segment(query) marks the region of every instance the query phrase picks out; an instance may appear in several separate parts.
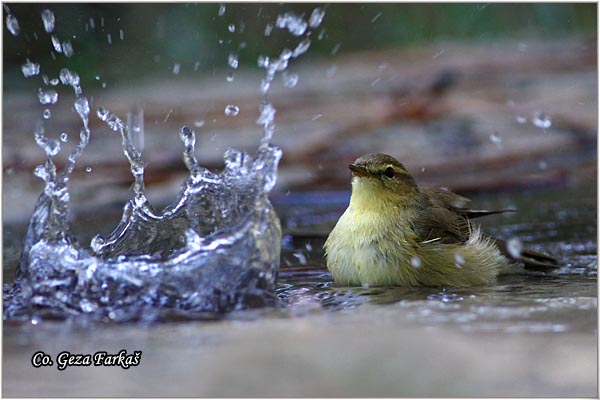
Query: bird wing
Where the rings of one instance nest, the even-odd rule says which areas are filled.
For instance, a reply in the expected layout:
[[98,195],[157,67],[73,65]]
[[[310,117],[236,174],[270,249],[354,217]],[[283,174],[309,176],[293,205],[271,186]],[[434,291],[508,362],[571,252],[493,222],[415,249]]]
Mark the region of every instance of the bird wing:
[[[471,228],[470,219],[488,215],[517,211],[513,209],[491,210],[477,210],[466,208],[467,204],[470,200],[462,196],[441,189],[423,188],[421,192],[421,197],[417,205],[422,209],[414,223],[414,229],[421,241],[437,240],[441,243],[449,244],[466,242],[470,236]],[[522,249],[519,255],[515,256],[508,251],[506,241],[485,235],[495,243],[502,254],[511,260],[523,263],[525,268],[531,270],[547,270],[559,267],[558,261],[555,257],[526,248]]]
[[470,233],[470,223],[468,218],[465,214],[457,211],[464,208],[470,199],[439,189],[425,188],[420,190],[420,195],[416,206],[421,209],[416,215],[413,225],[413,229],[421,242],[430,241],[434,241],[447,244],[464,243],[468,240]]

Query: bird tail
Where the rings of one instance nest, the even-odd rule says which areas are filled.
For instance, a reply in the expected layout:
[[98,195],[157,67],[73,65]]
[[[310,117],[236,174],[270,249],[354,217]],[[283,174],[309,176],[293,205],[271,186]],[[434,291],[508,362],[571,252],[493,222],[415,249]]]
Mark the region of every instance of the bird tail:
[[517,256],[509,251],[507,244],[504,240],[491,237],[489,238],[495,242],[501,253],[506,257],[511,260],[523,263],[525,269],[539,271],[547,271],[561,267],[555,257],[526,248],[522,249]]

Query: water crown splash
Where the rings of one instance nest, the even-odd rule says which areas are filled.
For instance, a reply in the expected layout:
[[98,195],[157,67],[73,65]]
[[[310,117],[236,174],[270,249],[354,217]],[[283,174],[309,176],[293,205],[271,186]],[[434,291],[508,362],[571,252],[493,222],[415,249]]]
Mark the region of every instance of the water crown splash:
[[[59,174],[52,158],[60,152],[60,141],[46,137],[42,122],[36,128],[35,139],[48,155],[45,163],[36,168],[35,174],[45,181],[45,187],[35,206],[27,232],[15,283],[4,288],[4,318],[40,320],[44,316],[63,318],[73,316],[112,321],[153,321],[168,318],[172,313],[189,318],[205,317],[207,313],[221,313],[237,309],[276,303],[275,286],[280,254],[281,226],[267,195],[276,183],[277,167],[282,151],[271,144],[274,128],[275,109],[268,99],[269,88],[277,72],[285,71],[289,60],[305,52],[311,43],[305,39],[292,51],[285,49],[278,59],[265,65],[266,75],[261,86],[263,98],[257,123],[264,127],[264,135],[254,156],[229,148],[224,155],[225,169],[218,174],[201,167],[195,156],[195,132],[186,125],[178,132],[184,147],[183,160],[189,172],[175,201],[160,212],[152,207],[145,196],[143,150],[143,113],[129,114],[127,124],[106,108],[97,108],[97,116],[121,136],[123,152],[129,162],[134,181],[132,199],[125,205],[120,223],[108,237],[96,235],[87,249],[72,234],[68,223],[69,179],[77,160],[89,142],[89,102],[82,94],[80,78],[75,72],[64,68],[60,72],[60,83],[73,88],[75,110],[82,122],[79,144],[70,154],[63,172]],[[54,15],[46,10],[41,17],[48,35],[54,28]],[[294,24],[310,25],[291,14],[285,14],[286,26],[289,30]],[[40,101],[54,103],[56,92],[39,92]],[[322,20],[320,10],[310,22],[311,28]],[[33,76],[32,69],[28,64],[26,76]]]

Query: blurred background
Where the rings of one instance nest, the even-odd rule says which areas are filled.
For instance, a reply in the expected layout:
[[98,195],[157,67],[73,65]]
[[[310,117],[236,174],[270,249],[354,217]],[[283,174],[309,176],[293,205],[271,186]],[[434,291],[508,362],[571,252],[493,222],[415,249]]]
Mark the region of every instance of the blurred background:
[[[312,40],[308,52],[294,61],[276,80],[270,98],[277,110],[274,142],[285,150],[275,195],[303,191],[349,191],[349,174],[345,166],[363,153],[384,151],[403,161],[423,185],[443,185],[462,192],[571,184],[576,180],[596,177],[596,4],[364,4],[321,4],[326,14],[322,25],[303,34]],[[223,151],[230,146],[253,152],[262,133],[255,123],[262,97],[258,88],[265,72],[256,65],[259,55],[277,57],[283,48],[294,48],[302,39],[274,26],[278,15],[288,11],[307,18],[317,4],[52,4],[56,21],[54,32],[60,41],[69,40],[75,52],[71,58],[53,51],[50,34],[45,33],[40,15],[47,4],[6,4],[19,21],[21,33],[15,37],[4,27],[3,165],[5,221],[25,222],[42,185],[30,172],[44,158],[32,139],[33,128],[47,107],[53,116],[45,121],[48,132],[76,137],[79,127],[72,105],[72,89],[58,85],[59,102],[49,107],[40,105],[36,96],[44,74],[52,80],[63,67],[77,72],[93,110],[102,105],[124,118],[129,111],[144,109],[146,177],[150,200],[159,207],[171,201],[185,173],[177,131],[184,124],[196,129],[199,161],[209,168],[221,168]],[[73,190],[75,213],[83,210],[76,205],[121,205],[128,198],[131,176],[118,139],[95,116],[91,117],[92,139],[74,175]],[[41,65],[40,75],[25,79],[20,66],[28,59]],[[235,116],[224,114],[227,105],[235,105],[241,111]],[[237,60],[235,69],[229,63],[230,54]]]
[[[274,54],[293,42],[288,33],[276,28],[265,38],[265,26],[274,23],[278,14],[284,11],[309,16],[316,4],[255,3],[251,4],[224,4],[226,11],[219,17],[220,4],[121,4],[66,4],[52,4],[56,20],[56,32],[60,38],[73,37],[76,57],[61,61],[64,66],[77,70],[89,89],[101,87],[101,81],[94,79],[98,74],[112,86],[157,79],[168,80],[174,64],[181,65],[179,80],[225,67],[229,50],[239,48],[240,69],[256,68],[256,59],[261,54]],[[325,22],[315,33],[319,38],[313,41],[310,51],[299,63],[315,60],[334,60],[339,55],[374,49],[393,50],[412,48],[443,40],[482,43],[495,41],[499,39],[518,40],[525,38],[549,41],[566,36],[586,36],[594,39],[596,31],[596,7],[594,3],[562,4],[534,3],[526,4],[399,4],[322,4],[326,14]],[[4,41],[5,91],[28,87],[19,70],[25,56],[32,55],[50,69],[53,65],[47,41],[43,39],[40,13],[49,6],[45,4],[8,4],[19,22],[23,36]],[[41,40],[34,38],[35,31]],[[231,24],[236,30],[230,32]]]
[[[283,4],[3,3],[3,103],[2,117],[3,275],[5,283],[12,281],[27,224],[43,184],[32,172],[46,157],[32,137],[37,122],[42,121],[50,138],[69,137],[55,161],[61,169],[68,153],[77,143],[81,122],[73,107],[73,89],[50,83],[66,67],[80,75],[83,94],[89,99],[91,138],[70,180],[72,230],[84,245],[96,233],[108,234],[120,219],[124,203],[131,198],[132,177],[118,136],[94,114],[102,106],[124,119],[129,112],[144,109],[146,193],[157,209],[171,202],[188,174],[183,162],[179,130],[183,124],[195,129],[199,164],[218,171],[223,165],[223,152],[230,146],[253,153],[263,133],[256,123],[263,98],[259,88],[266,71],[258,67],[258,56],[277,57],[284,48],[294,49],[304,39],[310,39],[310,49],[276,77],[269,98],[276,109],[274,143],[284,150],[272,199],[284,229],[280,294],[287,308],[257,314],[242,312],[218,322],[175,323],[146,326],[108,324],[81,330],[74,321],[25,324],[4,321],[3,396],[194,396],[473,397],[595,396],[597,392],[597,7],[596,3],[470,4]],[[566,262],[562,272],[544,277],[515,275],[488,288],[457,290],[394,288],[383,290],[333,287],[324,269],[322,240],[346,206],[350,193],[348,164],[367,152],[385,152],[401,160],[422,186],[443,186],[474,198],[475,208],[516,207],[520,213],[490,218],[486,232],[522,239],[524,245],[555,254]],[[35,350],[85,352],[143,349],[143,366],[125,371],[115,368],[32,369],[29,359]],[[316,6],[326,11],[321,25],[298,36],[275,26],[277,17],[287,12],[308,19]],[[56,40],[73,46],[73,56],[57,53],[40,17],[45,8],[54,11]],[[39,88],[57,90],[57,104],[39,104]],[[26,78],[21,68],[27,60],[40,64],[40,74]],[[9,32],[6,23],[9,13],[19,21],[19,35]],[[306,226],[316,237],[293,236]]]

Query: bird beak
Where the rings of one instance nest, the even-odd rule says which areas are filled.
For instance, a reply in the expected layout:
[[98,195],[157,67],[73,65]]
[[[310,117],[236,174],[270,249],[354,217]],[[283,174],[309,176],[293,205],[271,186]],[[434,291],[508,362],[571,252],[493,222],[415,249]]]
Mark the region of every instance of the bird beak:
[[368,176],[370,175],[368,171],[363,167],[359,166],[355,164],[351,164],[347,167],[353,172],[351,173],[355,176]]

